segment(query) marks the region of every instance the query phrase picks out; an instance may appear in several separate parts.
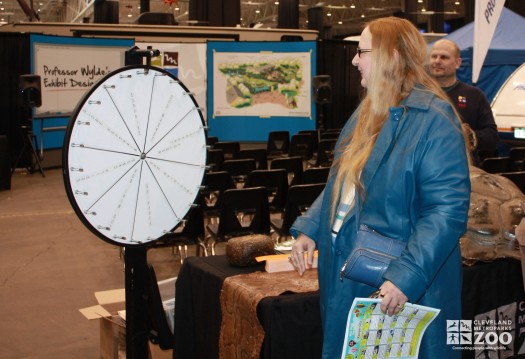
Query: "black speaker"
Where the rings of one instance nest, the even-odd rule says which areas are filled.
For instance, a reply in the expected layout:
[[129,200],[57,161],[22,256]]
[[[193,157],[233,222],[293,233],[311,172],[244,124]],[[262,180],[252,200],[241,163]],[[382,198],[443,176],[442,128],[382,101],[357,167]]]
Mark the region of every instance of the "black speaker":
[[324,26],[324,14],[323,7],[318,6],[314,6],[307,9],[308,23],[308,29],[313,30],[317,30],[320,34],[323,30]]
[[39,107],[42,105],[41,94],[41,79],[39,75],[21,75],[19,78],[19,86],[21,105],[28,107]]
[[318,75],[313,78],[313,99],[316,104],[322,104],[331,103],[332,101],[331,76],[327,75]]
[[109,1],[103,0],[95,0],[93,7],[94,23],[98,23],[119,24],[119,2],[113,0]]
[[325,15],[324,12],[324,8],[319,6],[314,6],[307,9],[308,21],[308,29],[313,30],[317,30],[319,34],[318,39],[327,39],[331,38],[331,27],[329,24],[325,25],[324,22]]
[[279,2],[278,9],[277,28],[284,29],[299,29],[299,0],[281,0]]

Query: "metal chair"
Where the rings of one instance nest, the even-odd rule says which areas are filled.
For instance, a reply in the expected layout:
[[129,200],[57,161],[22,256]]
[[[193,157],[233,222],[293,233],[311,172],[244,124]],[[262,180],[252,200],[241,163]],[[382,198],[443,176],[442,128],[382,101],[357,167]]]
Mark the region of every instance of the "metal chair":
[[236,159],[254,159],[256,162],[256,170],[264,170],[268,169],[267,149],[241,149],[238,153]]
[[248,176],[245,183],[244,188],[259,187],[265,187],[267,192],[270,210],[272,212],[283,212],[288,188],[288,175],[286,169],[271,169],[269,170],[256,170],[251,172]]
[[488,157],[490,158],[485,158],[481,163],[481,169],[488,173],[492,173],[493,174],[507,172],[509,165],[510,161],[510,157]]
[[288,182],[289,186],[303,183],[302,182],[302,177],[304,169],[303,168],[303,159],[299,155],[294,157],[290,157],[276,158],[270,161],[270,169],[277,169],[279,168],[286,169],[288,173]]
[[312,136],[313,144],[313,152],[316,153],[318,149],[318,145],[320,140],[320,131],[318,130],[301,130],[297,133],[300,134],[309,134]]
[[206,142],[207,146],[209,146],[213,147],[215,143],[219,142],[218,137],[213,136],[209,136],[206,138]]
[[523,193],[525,193],[525,171],[519,171],[517,172],[507,172],[499,173],[499,176],[500,175],[507,178],[513,182],[521,191]]
[[213,172],[220,171],[222,166],[222,164],[224,161],[224,154],[223,150],[219,149],[215,149],[211,148],[213,149],[208,149],[207,154],[207,162],[206,164],[210,167],[209,171]]
[[512,147],[509,151],[510,162],[508,171],[512,172],[517,171],[524,171],[525,169],[525,147]]
[[235,188],[235,185],[231,176],[227,171],[220,171],[218,172],[209,172],[205,174],[202,184],[203,188],[200,191],[198,197],[198,202],[201,206],[205,218],[209,221],[213,221],[214,218],[218,218],[220,214],[222,193],[227,190]]
[[306,211],[322,192],[326,184],[305,184],[292,186],[288,190],[287,198],[283,216],[282,218],[271,218],[271,227],[278,233],[280,241],[290,235],[289,230],[296,218],[306,212]]
[[267,145],[267,154],[268,158],[273,158],[289,154],[288,153],[290,144],[290,136],[289,131],[271,131],[268,136]]
[[177,245],[180,255],[180,259],[181,265],[187,257],[187,246],[195,244],[197,247],[197,254],[199,254],[199,249],[203,250],[205,256],[207,256],[207,250],[205,242],[205,231],[203,210],[201,206],[197,205],[190,209],[182,221],[171,231],[160,238],[152,244],[152,248],[159,247],[172,246],[172,253]]
[[289,153],[288,152],[289,157],[298,156],[302,157],[304,161],[311,159],[313,155],[314,141],[311,134],[307,133],[298,134],[292,135],[290,144]]
[[319,143],[317,153],[315,157],[315,161],[309,161],[309,164],[315,167],[330,167],[332,164],[334,156],[334,151],[337,140],[335,139],[322,139]]
[[498,151],[496,150],[479,150],[476,152],[478,157],[479,157],[480,163],[485,159],[487,158],[498,157]]
[[220,142],[216,142],[213,146],[214,149],[222,149],[224,153],[224,156],[225,160],[233,159],[237,157],[237,155],[240,150],[240,143],[235,141],[223,141],[225,142],[218,141]]
[[252,158],[248,158],[246,159],[239,159],[225,160],[222,165],[222,169],[228,172],[232,177],[236,185],[236,187],[243,186],[246,178],[250,172],[256,170],[256,160]]
[[326,183],[329,175],[330,169],[330,167],[315,167],[311,168],[307,168],[303,173],[302,180],[302,184],[307,184]]
[[219,242],[224,242],[235,236],[242,236],[250,234],[270,234],[270,219],[269,208],[266,190],[264,187],[255,187],[253,188],[244,188],[227,190],[223,193],[222,200],[222,205],[218,224],[214,223],[208,224],[206,228],[212,241],[211,246],[212,255],[215,255],[215,245]]

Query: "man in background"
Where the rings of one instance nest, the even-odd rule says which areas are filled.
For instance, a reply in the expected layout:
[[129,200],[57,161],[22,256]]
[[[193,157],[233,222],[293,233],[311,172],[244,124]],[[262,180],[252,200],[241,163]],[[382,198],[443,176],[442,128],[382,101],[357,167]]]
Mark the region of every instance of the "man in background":
[[479,161],[478,151],[496,151],[499,139],[496,125],[489,102],[483,92],[478,88],[469,85],[460,81],[456,77],[456,72],[461,64],[460,50],[455,42],[445,39],[435,42],[430,52],[429,67],[430,74],[436,79],[442,88],[447,94],[460,115],[462,121],[470,126],[474,132],[475,136],[474,144],[477,145],[473,154],[474,164],[479,166]]

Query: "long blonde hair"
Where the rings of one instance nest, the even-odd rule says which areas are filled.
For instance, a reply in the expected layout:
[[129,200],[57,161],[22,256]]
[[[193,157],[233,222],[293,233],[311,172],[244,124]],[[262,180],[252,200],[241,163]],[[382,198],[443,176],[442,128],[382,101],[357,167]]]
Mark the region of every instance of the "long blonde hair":
[[366,24],[372,36],[371,68],[366,94],[361,104],[355,128],[352,134],[342,141],[341,147],[343,152],[334,163],[337,171],[332,194],[332,220],[340,197],[344,198],[351,189],[356,188],[361,196],[365,193],[360,179],[360,175],[372,151],[378,135],[389,115],[390,107],[399,106],[402,100],[407,97],[417,84],[447,101],[447,96],[425,70],[425,65],[427,58],[426,43],[415,26],[405,19],[393,17],[386,17],[374,20]]

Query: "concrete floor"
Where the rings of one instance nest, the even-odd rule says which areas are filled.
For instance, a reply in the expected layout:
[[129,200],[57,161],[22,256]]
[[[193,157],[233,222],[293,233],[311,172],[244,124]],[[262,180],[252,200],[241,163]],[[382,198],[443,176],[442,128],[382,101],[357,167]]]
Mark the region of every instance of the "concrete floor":
[[[97,304],[93,292],[124,287],[123,260],[119,258],[119,247],[104,242],[89,231],[79,220],[72,209],[66,195],[60,169],[46,169],[44,178],[37,172],[29,174],[24,170],[16,171],[12,178],[11,190],[0,191],[0,359],[15,358],[91,359],[100,357],[99,344],[99,320],[88,321],[77,309]],[[180,256],[172,254],[171,247],[148,250],[148,261],[154,264],[159,280],[176,276],[180,266]],[[190,255],[195,253],[195,249],[190,247]]]

